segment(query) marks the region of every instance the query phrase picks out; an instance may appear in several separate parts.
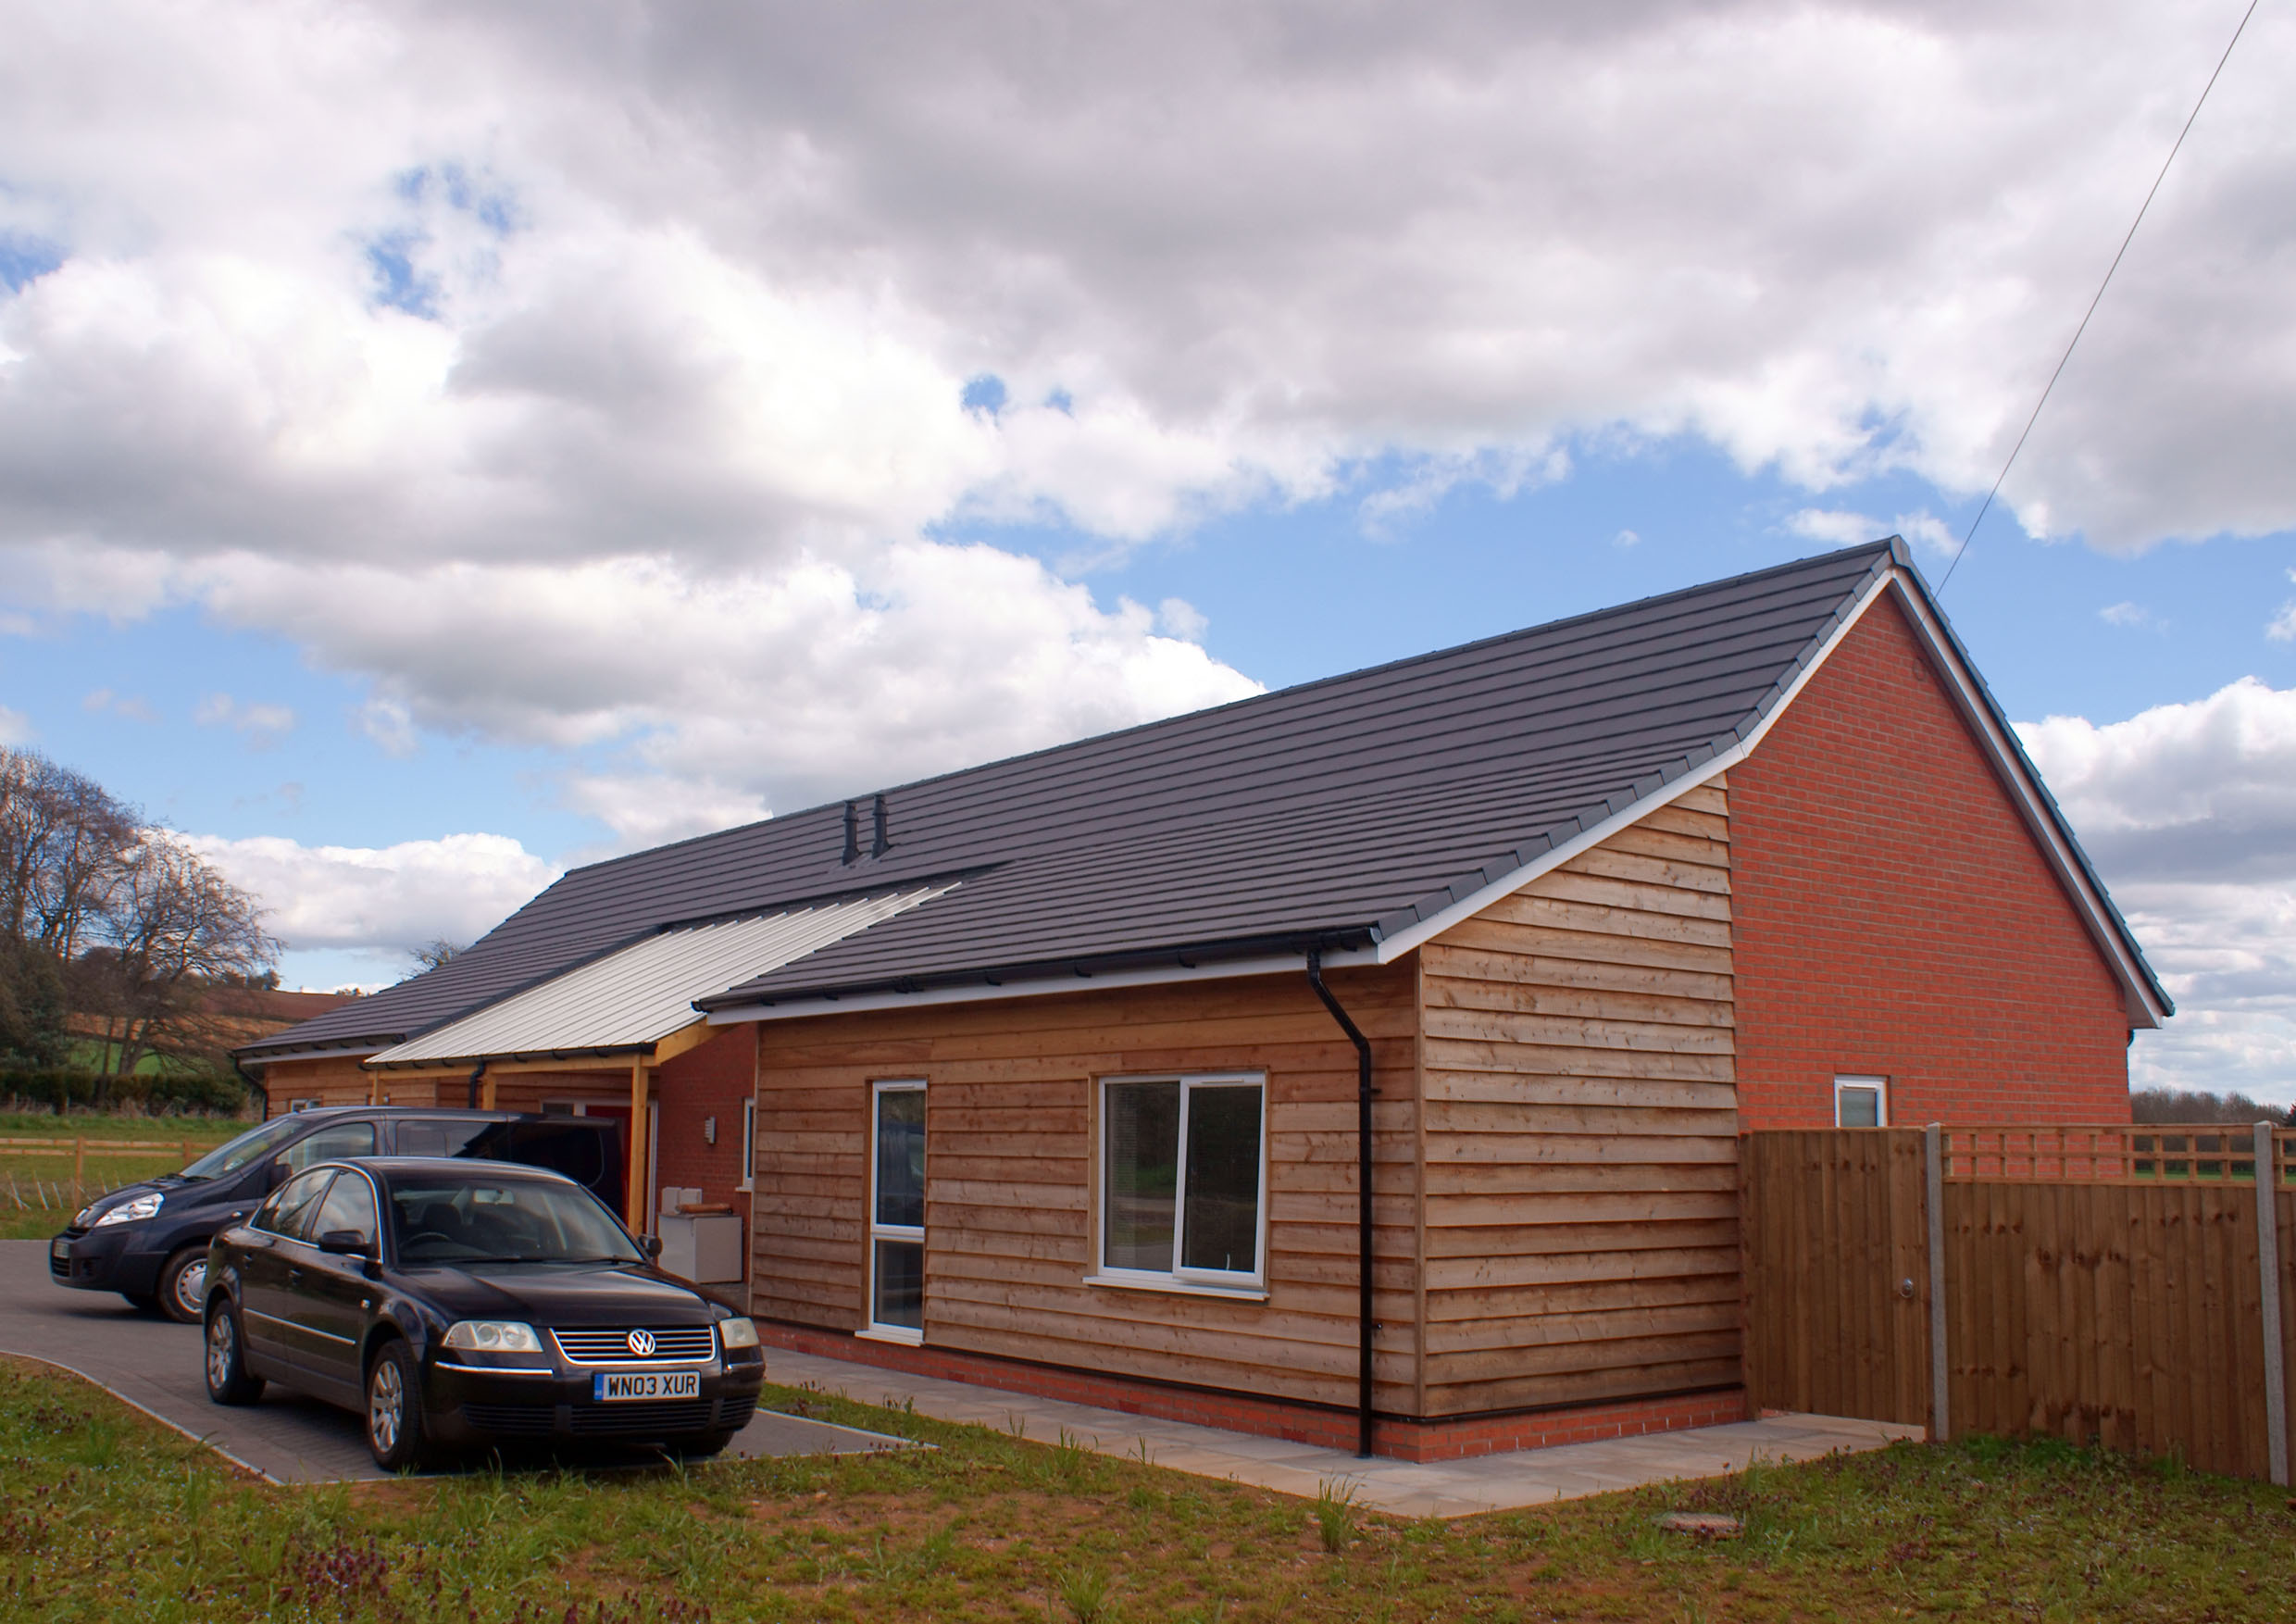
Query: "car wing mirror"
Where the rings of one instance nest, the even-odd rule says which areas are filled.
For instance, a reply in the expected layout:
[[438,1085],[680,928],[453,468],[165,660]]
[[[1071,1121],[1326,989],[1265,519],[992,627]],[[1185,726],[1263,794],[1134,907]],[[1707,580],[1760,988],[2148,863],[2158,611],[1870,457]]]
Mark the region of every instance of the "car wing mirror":
[[659,1258],[664,1249],[662,1237],[649,1234],[641,1238],[641,1244],[648,1259]]
[[372,1257],[376,1253],[376,1246],[372,1238],[358,1230],[335,1230],[323,1232],[318,1239],[318,1248],[324,1254]]

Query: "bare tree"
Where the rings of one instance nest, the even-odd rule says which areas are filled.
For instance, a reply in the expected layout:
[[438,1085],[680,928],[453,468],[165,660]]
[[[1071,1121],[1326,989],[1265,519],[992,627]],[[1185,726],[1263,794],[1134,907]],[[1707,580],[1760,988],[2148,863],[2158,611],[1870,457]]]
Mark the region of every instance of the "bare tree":
[[140,817],[92,781],[35,753],[0,747],[0,935],[13,943],[39,942],[59,964],[70,961],[86,944],[137,846],[141,831]]
[[416,967],[413,975],[419,975],[440,968],[465,951],[468,945],[442,937],[436,938],[411,952],[409,956]]
[[109,899],[104,920],[105,944],[81,956],[81,1004],[103,1014],[107,1034],[118,1046],[115,1069],[127,1074],[149,1053],[195,1054],[215,1046],[206,1018],[209,991],[223,983],[247,984],[275,963],[281,944],[262,929],[262,909],[170,831],[144,829]]

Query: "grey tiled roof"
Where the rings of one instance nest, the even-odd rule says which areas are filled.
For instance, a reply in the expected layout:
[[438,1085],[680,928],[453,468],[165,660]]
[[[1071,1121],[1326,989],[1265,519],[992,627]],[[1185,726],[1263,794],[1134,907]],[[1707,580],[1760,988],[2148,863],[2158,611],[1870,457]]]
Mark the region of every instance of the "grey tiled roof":
[[1862,546],[888,790],[892,851],[843,864],[843,805],[830,805],[574,870],[444,968],[277,1035],[258,1050],[413,1035],[666,925],[962,875],[952,893],[703,1003],[717,1006],[822,993],[883,990],[1375,941],[1440,911],[1730,747],[1756,728],[1876,575],[1908,562],[1900,542]]

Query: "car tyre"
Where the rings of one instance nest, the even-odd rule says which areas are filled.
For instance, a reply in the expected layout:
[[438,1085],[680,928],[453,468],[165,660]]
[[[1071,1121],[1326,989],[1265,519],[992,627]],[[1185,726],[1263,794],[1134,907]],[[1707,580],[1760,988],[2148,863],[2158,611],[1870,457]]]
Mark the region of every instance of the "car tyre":
[[370,1364],[365,1386],[365,1418],[368,1448],[379,1467],[395,1472],[419,1468],[427,1455],[419,1371],[412,1351],[404,1341],[394,1340],[383,1345]]
[[206,1282],[207,1242],[202,1241],[171,1253],[160,1269],[155,1294],[161,1312],[179,1323],[196,1324],[202,1323]]
[[214,1404],[243,1406],[256,1402],[265,1387],[264,1380],[246,1371],[243,1345],[236,1308],[228,1296],[218,1296],[207,1312],[205,1331],[205,1367],[207,1393]]

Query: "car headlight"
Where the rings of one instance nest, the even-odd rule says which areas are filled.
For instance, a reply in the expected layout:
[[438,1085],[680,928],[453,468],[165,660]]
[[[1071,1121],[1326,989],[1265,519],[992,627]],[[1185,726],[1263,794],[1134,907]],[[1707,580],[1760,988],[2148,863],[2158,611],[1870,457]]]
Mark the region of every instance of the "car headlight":
[[463,1321],[452,1325],[443,1340],[443,1345],[453,1349],[512,1353],[538,1353],[543,1351],[540,1340],[532,1327],[520,1322]]
[[160,1211],[164,1201],[163,1194],[154,1193],[139,1195],[105,1213],[94,1220],[94,1227],[105,1227],[152,1218]]
[[732,1318],[719,1321],[718,1327],[721,1346],[728,1350],[754,1348],[758,1345],[758,1335],[753,1321],[746,1318]]

